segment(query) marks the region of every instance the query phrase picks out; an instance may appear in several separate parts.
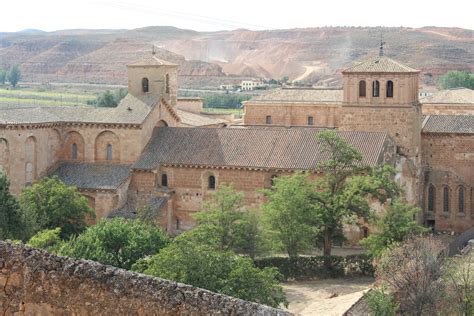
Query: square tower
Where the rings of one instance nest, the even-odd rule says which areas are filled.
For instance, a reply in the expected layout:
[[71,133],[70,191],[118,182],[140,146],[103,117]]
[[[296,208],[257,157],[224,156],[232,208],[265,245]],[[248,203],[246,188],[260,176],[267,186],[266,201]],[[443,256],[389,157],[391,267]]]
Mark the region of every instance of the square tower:
[[152,55],[142,60],[127,66],[128,76],[128,92],[136,97],[151,96],[159,96],[172,106],[176,106],[177,100],[177,75],[178,65],[159,59],[153,53]]

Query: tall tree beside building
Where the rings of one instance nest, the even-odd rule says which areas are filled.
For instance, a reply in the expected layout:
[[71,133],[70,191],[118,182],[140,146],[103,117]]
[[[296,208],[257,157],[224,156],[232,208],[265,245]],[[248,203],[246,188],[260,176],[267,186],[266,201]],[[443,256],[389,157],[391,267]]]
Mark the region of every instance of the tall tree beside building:
[[7,75],[7,79],[10,83],[12,87],[16,87],[16,86],[21,79],[21,72],[18,66],[19,65],[12,65],[9,70]]
[[4,173],[0,169],[0,239],[23,239],[26,237],[27,231],[24,220],[20,211],[19,205],[15,197],[9,192],[10,183],[8,179]]

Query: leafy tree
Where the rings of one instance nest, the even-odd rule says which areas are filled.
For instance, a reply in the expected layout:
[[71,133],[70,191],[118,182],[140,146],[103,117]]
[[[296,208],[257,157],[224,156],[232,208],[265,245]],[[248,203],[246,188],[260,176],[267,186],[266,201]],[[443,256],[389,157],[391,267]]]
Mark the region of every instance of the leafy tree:
[[370,254],[377,258],[387,249],[398,244],[410,236],[426,232],[429,230],[421,226],[414,220],[414,216],[421,211],[419,208],[402,202],[400,199],[395,199],[389,206],[384,214],[380,217],[373,220],[373,224],[376,228],[376,232],[361,241],[360,244],[367,248]]
[[22,216],[17,199],[9,192],[10,182],[4,173],[0,169],[0,239],[25,239],[29,234],[29,222]]
[[45,250],[51,253],[57,253],[64,244],[65,242],[61,239],[60,234],[61,232],[61,228],[54,228],[56,229],[44,230],[39,232],[30,238],[27,244],[29,246]]
[[18,66],[19,65],[12,65],[9,70],[7,76],[7,78],[10,83],[12,87],[16,87],[17,83],[20,81],[21,77],[21,72]]
[[290,258],[296,258],[301,251],[310,248],[312,239],[317,232],[317,216],[315,215],[312,201],[315,190],[313,185],[308,181],[308,174],[296,173],[291,176],[285,176],[274,178],[274,189],[264,191],[269,201],[263,205],[265,220],[269,228],[279,244],[285,249]]
[[99,95],[96,100],[88,101],[88,104],[92,105],[96,105],[100,107],[116,107],[120,102],[127,94],[127,89],[122,88],[112,92],[108,90]]
[[102,220],[96,225],[88,227],[85,232],[80,235],[69,240],[60,250],[58,254],[78,258],[82,258],[97,261],[101,263],[115,266],[121,268],[130,269],[137,260],[146,256],[155,254],[161,250],[168,242],[168,237],[162,230],[153,225],[144,223],[138,220],[129,220],[121,218],[116,218],[109,220]]
[[321,231],[324,242],[323,252],[325,256],[330,256],[333,239],[336,233],[342,230],[344,222],[354,223],[360,219],[369,219],[373,214],[369,202],[369,198],[374,198],[383,203],[389,198],[399,196],[401,190],[394,180],[395,171],[389,166],[384,166],[375,170],[362,165],[362,155],[342,137],[333,131],[324,131],[317,134],[323,152],[328,156],[328,160],[320,164],[317,169],[325,174],[315,182],[316,189],[311,203],[314,207],[317,220],[321,222]]
[[177,281],[246,300],[277,307],[282,303],[287,304],[283,290],[278,281],[281,276],[276,268],[266,268],[262,270],[255,267],[251,259],[239,256],[230,251],[221,251],[207,245],[196,243],[187,239],[186,235],[182,234],[176,240],[153,257],[137,262],[133,269],[147,274]]
[[87,199],[79,193],[75,187],[66,185],[56,177],[44,178],[31,186],[24,189],[20,196],[20,207],[27,217],[33,218],[36,223],[35,232],[46,229],[60,228],[64,237],[79,233],[85,228],[86,224],[85,220],[87,216],[94,217],[94,212],[88,205]]
[[6,70],[0,68],[0,84],[4,85],[6,80],[7,74]]
[[472,73],[461,71],[450,71],[445,74],[439,78],[439,86],[443,89],[447,89],[461,87],[472,89],[474,89],[474,74]]

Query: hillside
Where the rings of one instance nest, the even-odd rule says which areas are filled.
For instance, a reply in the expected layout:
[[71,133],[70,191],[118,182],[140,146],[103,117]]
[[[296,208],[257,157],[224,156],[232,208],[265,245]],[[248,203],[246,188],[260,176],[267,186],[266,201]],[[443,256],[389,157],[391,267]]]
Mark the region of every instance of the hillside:
[[[42,81],[102,83],[125,83],[125,65],[140,58],[151,51],[151,45],[156,44],[158,57],[180,64],[182,82],[200,82],[228,75],[250,77],[280,78],[287,75],[293,80],[308,80],[314,82],[320,79],[338,78],[338,72],[356,61],[361,60],[377,53],[381,29],[360,27],[335,27],[258,31],[240,30],[204,33],[170,27],[148,27],[132,30],[68,30],[52,32],[34,32],[0,33],[0,68],[19,63],[26,81]],[[474,39],[472,29],[426,27],[422,28],[384,28],[385,51],[388,56],[401,61],[422,71],[422,78],[425,83],[434,83],[436,76],[452,69],[473,71],[474,59]]]

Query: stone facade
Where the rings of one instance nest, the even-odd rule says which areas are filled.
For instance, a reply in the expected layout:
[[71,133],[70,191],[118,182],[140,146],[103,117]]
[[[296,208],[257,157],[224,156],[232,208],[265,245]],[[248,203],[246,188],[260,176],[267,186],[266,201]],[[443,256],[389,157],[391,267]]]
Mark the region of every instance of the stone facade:
[[85,260],[79,260],[55,256],[46,252],[6,242],[0,240],[0,312],[5,316],[16,315],[263,315],[291,315],[288,312],[249,302],[186,285],[158,278],[143,275]]

